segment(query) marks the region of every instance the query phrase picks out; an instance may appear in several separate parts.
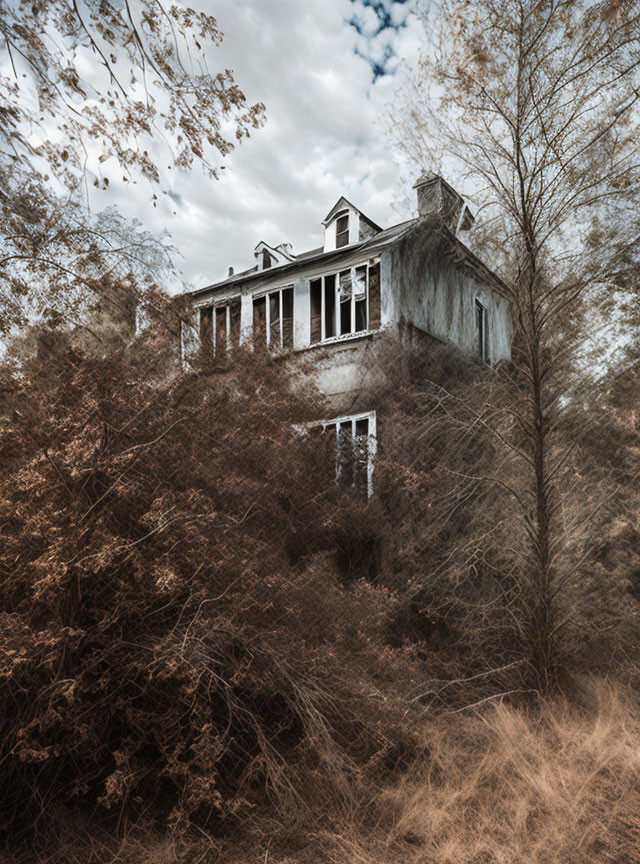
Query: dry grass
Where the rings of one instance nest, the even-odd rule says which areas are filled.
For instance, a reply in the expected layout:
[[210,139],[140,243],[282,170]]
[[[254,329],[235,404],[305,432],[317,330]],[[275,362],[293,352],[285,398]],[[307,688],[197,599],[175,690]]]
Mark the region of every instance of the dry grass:
[[468,716],[457,714],[426,724],[422,738],[429,754],[417,761],[395,787],[383,790],[376,806],[380,821],[367,842],[355,842],[353,829],[331,838],[332,851],[328,857],[337,864],[372,864],[376,862],[423,864],[575,864],[633,864],[640,861],[640,716],[630,696],[603,680],[584,680],[578,701],[554,700],[526,710],[499,704]]

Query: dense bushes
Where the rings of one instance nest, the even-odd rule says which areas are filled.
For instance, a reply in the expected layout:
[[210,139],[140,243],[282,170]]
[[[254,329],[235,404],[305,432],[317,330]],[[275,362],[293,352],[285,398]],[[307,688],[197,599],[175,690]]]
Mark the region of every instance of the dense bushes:
[[[0,821],[14,843],[50,845],[51,833],[70,815],[100,813],[121,834],[129,823],[172,826],[174,833],[192,824],[210,830],[268,804],[290,821],[303,812],[311,790],[329,798],[359,781],[369,765],[405,737],[395,679],[412,674],[385,645],[385,623],[395,602],[385,589],[349,579],[336,567],[335,538],[345,533],[335,490],[328,478],[326,448],[294,428],[321,410],[313,394],[293,396],[279,361],[258,356],[237,358],[234,372],[200,369],[153,386],[131,376],[144,365],[143,345],[134,359],[88,357],[71,348],[16,383],[0,436],[2,475],[1,534]],[[356,519],[364,504],[347,497],[342,505]]]
[[[190,372],[173,373],[162,343],[150,336],[104,356],[89,355],[71,340],[61,339],[44,364],[37,357],[6,382],[0,439],[0,818],[7,853],[22,861],[197,862],[211,855],[249,860],[269,845],[300,860],[354,861],[497,861],[510,848],[514,862],[536,862],[548,854],[534,813],[578,807],[603,835],[626,836],[605,810],[615,791],[607,779],[602,747],[611,747],[624,778],[624,812],[635,806],[632,701],[587,683],[582,707],[533,701],[523,634],[528,584],[519,570],[518,536],[507,494],[486,482],[487,465],[515,484],[496,442],[488,398],[500,406],[499,381],[449,348],[431,343],[381,358],[387,383],[374,396],[381,421],[375,499],[368,503],[333,484],[333,443],[301,430],[328,410],[312,391],[292,391],[284,360],[257,354],[237,355],[232,369],[197,363]],[[637,601],[625,587],[625,564],[613,552],[634,544],[608,543],[616,529],[614,505],[598,512],[600,539],[586,542],[580,533],[570,563],[579,565],[566,585],[563,669],[589,669],[587,647],[600,644],[599,670],[610,645],[624,646],[608,665],[637,651],[633,625]],[[565,741],[573,733],[587,744],[575,743],[581,770],[569,777]],[[597,844],[585,835],[574,842],[595,863]],[[523,757],[502,745],[515,728]],[[589,742],[605,723],[605,742],[596,754]],[[584,466],[591,464],[585,440],[577,450]],[[509,830],[491,822],[490,810],[501,813]],[[527,768],[537,746],[544,749],[538,764]],[[513,707],[492,708],[506,694]],[[515,830],[525,830],[526,841],[515,845]],[[586,600],[601,595],[598,611]],[[556,771],[561,781],[544,786]]]

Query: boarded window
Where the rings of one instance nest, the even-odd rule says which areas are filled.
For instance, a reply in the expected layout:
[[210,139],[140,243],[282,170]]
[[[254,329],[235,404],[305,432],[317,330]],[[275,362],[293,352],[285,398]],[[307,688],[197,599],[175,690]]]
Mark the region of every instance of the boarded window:
[[346,213],[337,217],[336,224],[336,248],[340,248],[349,245],[349,214]]

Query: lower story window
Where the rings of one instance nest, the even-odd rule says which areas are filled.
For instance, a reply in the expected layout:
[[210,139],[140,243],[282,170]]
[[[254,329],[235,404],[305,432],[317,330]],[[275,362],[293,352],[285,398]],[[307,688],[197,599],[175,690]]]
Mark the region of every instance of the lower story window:
[[376,433],[376,412],[341,417],[319,424],[325,433],[335,437],[336,477],[338,484],[346,488],[352,488],[365,492],[370,497],[373,492],[373,477],[374,463],[377,446]]

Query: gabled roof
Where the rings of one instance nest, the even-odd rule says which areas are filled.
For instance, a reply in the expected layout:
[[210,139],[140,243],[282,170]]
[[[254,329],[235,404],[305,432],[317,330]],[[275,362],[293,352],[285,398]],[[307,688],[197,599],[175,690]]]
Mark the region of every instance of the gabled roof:
[[435,252],[439,248],[445,247],[450,253],[455,255],[459,263],[471,271],[480,279],[490,284],[500,293],[507,297],[506,287],[499,277],[492,271],[436,216],[429,219],[420,219],[414,218],[382,230],[366,240],[325,253],[322,247],[299,254],[293,261],[284,263],[275,268],[260,272],[256,266],[215,283],[187,293],[195,296],[259,278],[270,278],[281,279],[283,273],[292,274],[310,264],[321,261],[333,264],[356,254],[374,255],[420,232],[418,238],[429,236],[429,244]]
[[379,231],[383,229],[370,219],[358,208],[350,202],[343,196],[341,196],[331,209],[328,214],[322,222],[324,226],[328,225],[339,211],[345,209],[352,209],[359,213],[367,223]]
[[267,250],[271,255],[277,259],[281,257],[286,261],[291,262],[296,260],[296,256],[288,249],[283,248],[286,244],[281,244],[275,247],[268,244],[264,241],[260,241],[254,249],[254,255],[255,255],[262,251]]

